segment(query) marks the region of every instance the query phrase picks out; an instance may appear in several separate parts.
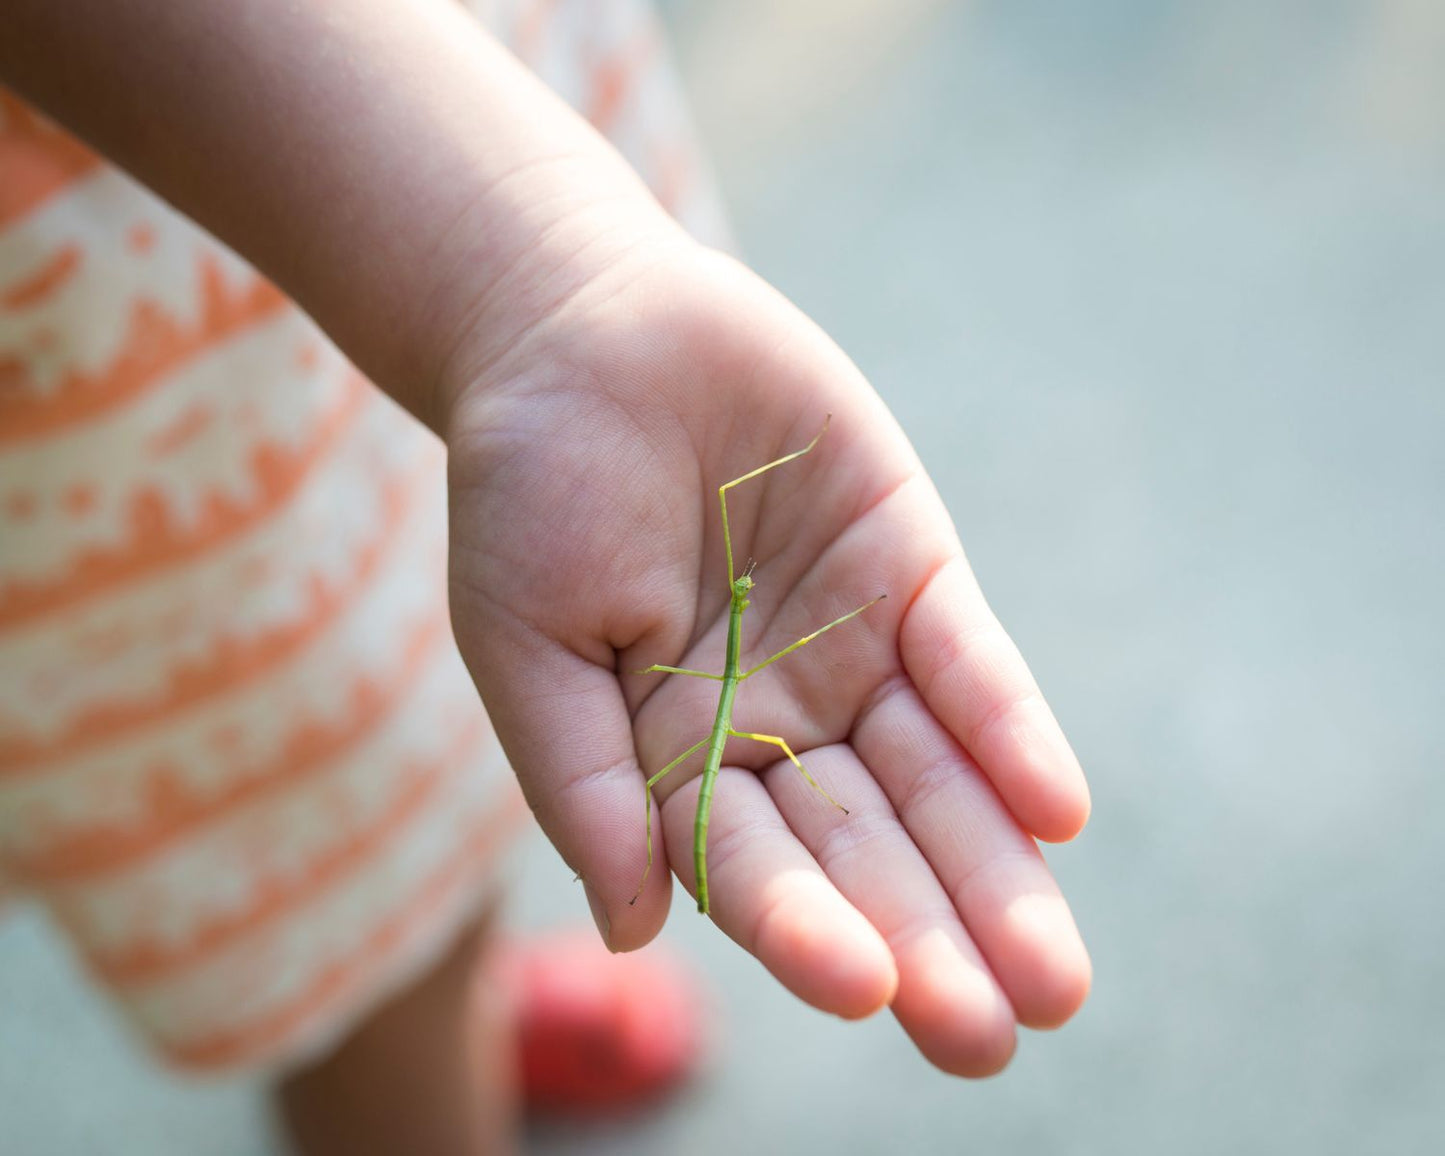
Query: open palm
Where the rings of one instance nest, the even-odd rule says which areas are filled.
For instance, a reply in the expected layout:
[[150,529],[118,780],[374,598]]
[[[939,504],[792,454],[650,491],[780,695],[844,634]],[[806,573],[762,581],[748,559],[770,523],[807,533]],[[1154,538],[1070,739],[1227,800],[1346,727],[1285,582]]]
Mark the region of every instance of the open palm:
[[812,453],[729,491],[730,530],[739,568],[750,559],[756,584],[742,628],[745,669],[882,592],[889,598],[742,683],[733,715],[736,730],[782,736],[847,813],[830,805],[771,744],[731,738],[717,785],[707,852],[713,919],[801,999],[842,1016],[862,1017],[887,1004],[930,1061],[956,1074],[989,1074],[1010,1058],[1016,1024],[1053,1027],[1076,1011],[1090,983],[1087,955],[1034,839],[1069,839],[1084,825],[1089,805],[1081,771],[1026,668],[979,593],[941,500],[886,408],[840,350],[779,296],[731,260],[688,245],[619,262],[488,357],[453,362],[464,381],[451,421],[453,618],[458,640],[538,822],[583,881],[611,948],[635,949],[657,934],[669,906],[668,866],[695,888],[692,848],[701,754],[657,784],[656,865],[634,904],[645,861],[644,779],[707,735],[718,703],[717,681],[635,672],[656,663],[722,672],[730,602],[717,493],[718,485],[808,443],[831,413],[831,428]]

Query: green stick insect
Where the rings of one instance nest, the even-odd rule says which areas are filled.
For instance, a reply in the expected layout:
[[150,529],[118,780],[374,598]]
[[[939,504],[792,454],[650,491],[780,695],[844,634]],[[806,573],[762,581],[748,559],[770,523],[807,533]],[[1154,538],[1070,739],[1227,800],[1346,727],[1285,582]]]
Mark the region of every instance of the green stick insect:
[[646,815],[647,863],[633,904],[641,894],[652,866],[651,803],[653,789],[660,780],[702,748],[707,747],[694,827],[694,853],[698,912],[708,914],[709,906],[706,859],[707,835],[712,797],[728,738],[752,739],[779,747],[812,787],[838,809],[848,812],[810,775],[783,737],[734,730],[732,726],[733,706],[738,684],[830,630],[850,620],[887,596],[882,595],[847,613],[745,671],[740,671],[742,613],[749,607],[749,594],[753,586],[751,563],[741,576],[735,574],[727,506],[727,490],[810,453],[829,428],[825,419],[823,428],[806,447],[759,467],[720,486],[718,490],[730,593],[730,608],[724,671],[718,674],[657,664],[637,673],[664,673],[690,676],[719,681],[722,686],[715,718],[710,733],[646,780]]

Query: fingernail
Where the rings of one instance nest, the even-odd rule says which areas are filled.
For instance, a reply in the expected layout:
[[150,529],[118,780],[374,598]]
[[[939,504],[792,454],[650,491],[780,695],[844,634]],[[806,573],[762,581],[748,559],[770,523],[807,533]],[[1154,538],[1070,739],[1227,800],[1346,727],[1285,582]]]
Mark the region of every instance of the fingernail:
[[605,907],[600,897],[589,884],[584,881],[584,892],[592,916],[605,945],[611,950],[610,939],[610,921]]

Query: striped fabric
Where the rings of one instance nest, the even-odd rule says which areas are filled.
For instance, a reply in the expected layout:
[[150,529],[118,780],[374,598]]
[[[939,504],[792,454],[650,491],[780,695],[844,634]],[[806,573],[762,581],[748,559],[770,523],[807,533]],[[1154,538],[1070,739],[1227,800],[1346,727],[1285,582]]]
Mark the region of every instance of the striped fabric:
[[[161,1054],[181,1067],[214,1068],[284,1064],[313,1054],[446,948],[483,898],[500,849],[520,818],[515,789],[452,641],[446,610],[444,455],[440,445],[359,376],[295,306],[237,257],[17,99],[0,89],[0,890],[44,902],[100,984]],[[613,139],[678,217],[706,237],[720,237],[720,218],[695,155],[653,17],[639,2],[531,2],[475,5],[506,42]]]

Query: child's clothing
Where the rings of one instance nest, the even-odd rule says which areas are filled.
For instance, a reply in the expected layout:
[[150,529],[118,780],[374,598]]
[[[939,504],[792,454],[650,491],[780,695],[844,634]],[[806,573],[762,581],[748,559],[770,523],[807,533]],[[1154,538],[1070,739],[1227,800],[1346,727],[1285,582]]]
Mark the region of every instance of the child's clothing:
[[[223,1067],[296,1060],[333,1040],[403,980],[433,963],[475,911],[518,810],[506,766],[453,645],[446,613],[444,452],[438,442],[356,374],[298,309],[228,250],[16,99],[0,90],[0,889],[44,902],[99,981],[163,1054],[182,1066]],[[650,13],[633,0],[476,4],[504,40],[616,142],[669,208],[706,238],[722,234]]]

